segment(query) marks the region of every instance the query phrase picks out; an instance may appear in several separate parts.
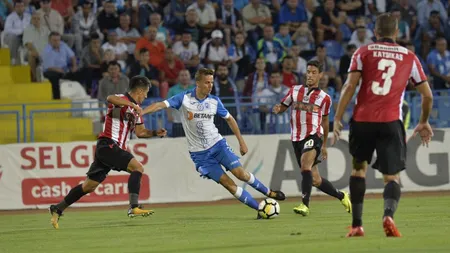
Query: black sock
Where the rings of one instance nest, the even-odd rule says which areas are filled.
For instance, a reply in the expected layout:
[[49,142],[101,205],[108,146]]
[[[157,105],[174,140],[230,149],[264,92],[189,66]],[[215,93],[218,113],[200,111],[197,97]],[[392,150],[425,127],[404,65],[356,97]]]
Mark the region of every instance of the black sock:
[[353,176],[350,177],[350,182],[349,186],[350,190],[350,194],[352,205],[352,215],[353,219],[352,223],[352,227],[355,227],[362,226],[362,218],[363,206],[364,198],[366,187],[365,178],[361,177]]
[[340,200],[342,200],[344,197],[344,193],[338,190],[326,179],[322,177],[322,181],[321,183],[317,188],[323,192]]
[[83,184],[79,184],[79,185],[71,189],[67,196],[61,202],[56,205],[58,209],[62,212],[63,211],[69,206],[76,202],[77,201],[87,193],[83,192],[82,185]]
[[132,171],[129,177],[128,184],[129,197],[130,203],[130,207],[133,208],[138,207],[138,198],[140,190],[140,185],[141,181],[142,173],[138,171]]
[[388,216],[393,218],[395,212],[397,208],[401,193],[400,185],[398,183],[394,181],[390,181],[385,185],[384,190],[383,196],[384,200],[384,217]]
[[301,171],[302,177],[302,181],[301,185],[302,191],[302,200],[303,204],[309,207],[310,195],[311,195],[312,187],[312,175],[311,171],[303,171],[302,173]]

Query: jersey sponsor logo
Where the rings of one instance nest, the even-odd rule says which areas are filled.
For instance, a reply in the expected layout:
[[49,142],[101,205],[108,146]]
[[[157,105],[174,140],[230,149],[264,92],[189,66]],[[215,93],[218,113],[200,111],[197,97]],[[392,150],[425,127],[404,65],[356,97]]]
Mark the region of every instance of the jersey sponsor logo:
[[206,113],[195,113],[188,111],[187,114],[187,118],[188,120],[199,119],[212,119],[214,116],[214,114]]
[[304,148],[304,149],[311,148],[314,146],[314,141],[313,139],[309,139],[306,143],[305,141]]
[[406,48],[399,46],[393,46],[377,44],[372,44],[368,46],[368,50],[378,50],[385,51],[396,52],[404,54],[408,54],[408,50]]
[[313,113],[318,113],[320,111],[320,107],[314,104],[305,103],[297,102],[293,104],[293,108],[296,110],[305,111],[310,113],[315,112]]

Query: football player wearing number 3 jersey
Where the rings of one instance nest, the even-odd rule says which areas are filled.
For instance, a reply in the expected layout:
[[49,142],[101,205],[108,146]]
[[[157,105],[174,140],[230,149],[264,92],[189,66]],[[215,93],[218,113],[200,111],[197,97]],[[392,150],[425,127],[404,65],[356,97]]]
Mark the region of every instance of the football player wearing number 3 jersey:
[[406,86],[411,79],[422,98],[422,109],[419,123],[414,131],[415,136],[419,132],[423,144],[427,146],[433,134],[431,127],[428,122],[433,100],[430,88],[420,62],[413,52],[395,43],[398,32],[398,20],[387,12],[377,17],[375,28],[376,42],[359,48],[352,56],[348,77],[338,104],[334,122],[334,141],[339,140],[342,127],[341,120],[345,110],[354,95],[357,85],[361,84],[350,124],[349,143],[350,152],[353,157],[353,167],[349,185],[352,205],[353,216],[352,227],[346,237],[364,236],[362,221],[363,202],[366,188],[365,179],[367,168],[371,161],[375,149],[378,157],[378,163],[376,167],[383,175],[385,186],[383,195],[384,205],[383,226],[386,236],[397,237],[401,236],[393,220],[394,215],[400,198],[399,173],[405,169],[406,155],[406,135],[402,120],[402,103]]

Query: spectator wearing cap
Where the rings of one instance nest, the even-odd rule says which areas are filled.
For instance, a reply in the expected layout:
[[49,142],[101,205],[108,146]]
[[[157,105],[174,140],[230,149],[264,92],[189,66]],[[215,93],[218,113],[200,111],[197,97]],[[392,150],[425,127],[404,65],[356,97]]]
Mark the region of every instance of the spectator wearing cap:
[[100,80],[97,98],[100,101],[104,102],[109,95],[119,94],[123,94],[129,90],[129,78],[122,74],[120,68],[120,64],[116,61],[111,61],[108,65],[108,75]]
[[230,62],[226,47],[223,42],[223,33],[219,30],[214,30],[211,34],[211,39],[205,42],[202,46],[200,50],[200,57],[201,61],[204,66],[209,68],[214,69],[220,64],[229,65]]
[[149,51],[150,55],[149,62],[149,64],[155,67],[159,67],[159,66],[164,59],[165,53],[165,44],[158,40],[156,40],[157,30],[155,27],[151,26],[143,33],[143,36],[137,41],[135,51],[135,58],[137,59],[139,56],[140,49],[145,48]]
[[306,22],[308,19],[307,15],[306,10],[303,3],[299,4],[299,0],[287,0],[285,4],[281,7],[281,10],[279,16],[279,24],[286,24],[288,25],[291,32],[295,32],[302,22]]
[[159,89],[160,85],[159,76],[159,72],[157,68],[149,64],[150,53],[147,48],[143,48],[139,50],[139,54],[136,61],[130,66],[128,75],[131,79],[134,76],[139,75],[147,77],[151,82],[152,86],[149,91],[148,96],[151,97],[160,97],[160,91]]
[[439,17],[441,21],[445,24],[447,23],[448,16],[447,12],[442,3],[440,0],[422,0],[417,6],[418,13],[417,13],[419,25],[423,25],[427,23],[429,19],[430,15],[433,11],[437,12]]
[[216,11],[217,23],[217,27],[225,32],[225,40],[227,45],[231,45],[232,41],[231,37],[235,37],[237,32],[243,31],[242,15],[240,13],[237,9],[233,7],[233,0],[223,0],[223,5],[220,5]]
[[96,33],[100,35],[100,39],[103,40],[103,35],[100,31],[97,22],[97,18],[95,14],[92,10],[93,3],[89,0],[85,0],[81,6],[81,10],[76,13],[73,18],[72,25],[72,29],[74,33],[75,37],[75,47],[77,52],[81,52],[83,47],[89,40],[91,34]]
[[263,27],[272,25],[272,15],[270,9],[265,5],[260,3],[260,0],[250,0],[250,3],[245,6],[242,10],[242,14],[244,23],[244,29],[248,36],[249,42],[255,49],[257,47],[257,43],[259,39],[263,34]]
[[199,52],[198,46],[196,42],[192,41],[192,35],[188,31],[184,31],[180,40],[174,43],[173,47],[173,51],[184,64],[191,74],[193,76],[197,70],[200,63]]
[[23,44],[27,50],[28,65],[29,63],[29,67],[30,65],[32,81],[35,82],[38,80],[38,74],[36,73],[36,69],[37,65],[41,62],[41,57],[44,50],[48,43],[48,37],[50,33],[47,27],[41,25],[40,15],[37,13],[32,14],[31,25],[24,29],[23,38]]
[[61,42],[61,35],[56,32],[51,32],[49,36],[49,44],[46,46],[42,55],[44,75],[50,82],[52,86],[53,99],[61,99],[59,80],[64,79],[76,81],[80,81],[81,77],[78,71],[77,61],[74,52],[68,47],[66,43]]
[[122,70],[126,70],[126,63],[128,56],[128,50],[127,46],[123,43],[118,41],[118,37],[115,29],[113,29],[108,31],[108,41],[102,45],[102,49],[105,50],[109,49],[113,50],[115,54],[115,58],[121,66]]
[[117,28],[116,31],[119,41],[127,45],[128,51],[128,58],[129,60],[127,65],[132,64],[130,63],[134,61],[134,53],[136,46],[136,42],[140,39],[140,35],[137,29],[131,27],[131,23],[130,16],[126,13],[122,13],[120,16],[120,27]]
[[199,25],[203,28],[204,32],[208,34],[213,30],[216,28],[217,23],[217,19],[214,7],[206,0],[197,0],[197,1],[188,7],[188,10],[192,9],[196,11],[198,15],[199,19]]
[[6,19],[4,31],[5,35],[4,40],[5,44],[9,47],[13,64],[20,64],[19,54],[18,52],[19,48],[22,43],[22,38],[25,28],[29,26],[31,19],[30,14],[24,12],[24,4],[22,0],[17,0],[14,4],[14,10]]
[[119,17],[116,9],[115,8],[114,0],[106,0],[104,3],[104,9],[98,14],[97,19],[98,25],[100,30],[104,35],[106,37],[108,33],[109,30],[118,28],[119,26]]
[[101,40],[99,34],[93,33],[90,38],[89,44],[83,50],[81,54],[81,59],[84,76],[85,81],[88,92],[92,86],[93,81],[99,81],[102,77],[102,71],[101,67],[103,60],[104,55],[104,51],[101,47]]
[[75,40],[75,35],[68,33],[64,35],[65,25],[63,18],[58,11],[51,8],[51,4],[50,0],[40,0],[40,9],[36,11],[38,12],[41,18],[41,24],[47,27],[51,32],[55,32],[59,34],[64,42],[71,48],[74,46]]
[[285,49],[283,45],[283,42],[274,36],[274,28],[271,26],[265,26],[264,29],[264,37],[258,41],[257,47],[258,57],[264,57],[269,69],[269,73],[273,69],[278,69],[279,64],[286,55]]
[[177,35],[176,37],[176,41],[180,40],[180,35],[184,33],[186,31],[190,33],[192,37],[192,41],[200,45],[202,44],[205,36],[205,33],[203,29],[198,23],[198,15],[196,11],[192,9],[191,9],[186,12],[186,17],[185,21],[177,30],[178,37]]

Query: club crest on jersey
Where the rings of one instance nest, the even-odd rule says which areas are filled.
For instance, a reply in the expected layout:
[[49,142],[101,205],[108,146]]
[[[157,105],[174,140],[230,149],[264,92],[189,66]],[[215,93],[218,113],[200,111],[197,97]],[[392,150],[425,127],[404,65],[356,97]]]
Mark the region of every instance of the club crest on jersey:
[[199,111],[203,111],[205,109],[204,105],[199,103],[197,106],[197,108]]

